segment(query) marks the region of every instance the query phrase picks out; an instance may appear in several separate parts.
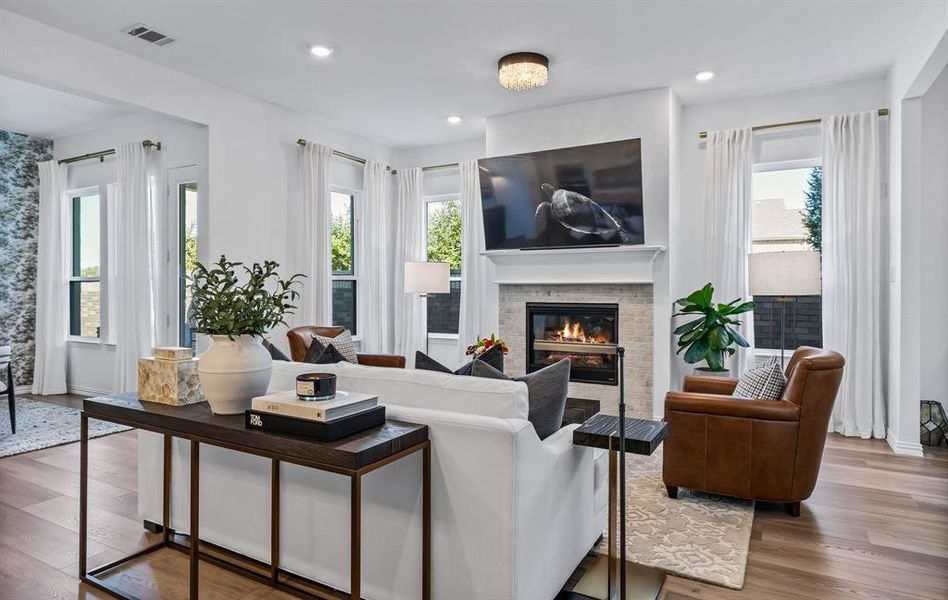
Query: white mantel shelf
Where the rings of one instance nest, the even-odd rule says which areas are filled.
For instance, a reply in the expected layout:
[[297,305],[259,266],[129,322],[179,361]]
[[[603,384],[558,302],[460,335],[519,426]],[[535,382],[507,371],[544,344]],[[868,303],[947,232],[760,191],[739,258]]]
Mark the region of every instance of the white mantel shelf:
[[663,246],[628,245],[626,246],[572,248],[541,250],[493,250],[480,253],[492,261],[495,267],[495,284],[637,284],[654,282],[654,260],[667,249]]

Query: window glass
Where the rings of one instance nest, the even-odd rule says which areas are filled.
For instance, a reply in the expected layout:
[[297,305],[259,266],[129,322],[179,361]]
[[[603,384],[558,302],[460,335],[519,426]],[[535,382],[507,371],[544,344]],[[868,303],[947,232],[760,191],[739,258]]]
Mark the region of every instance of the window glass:
[[346,327],[354,336],[357,332],[357,283],[355,275],[356,270],[355,225],[354,211],[355,197],[348,193],[333,191],[331,195],[331,254],[333,281],[332,288],[332,306],[333,324]]
[[71,265],[69,281],[69,302],[70,312],[69,335],[96,338],[100,337],[101,309],[102,304],[100,284],[101,268],[101,212],[100,197],[97,192],[73,197],[71,201]]
[[[822,188],[822,167],[809,167],[753,173],[752,253],[798,251],[821,252]],[[781,349],[781,322],[784,327],[784,347],[790,351],[801,345],[822,346],[822,299],[819,295],[779,297],[769,296],[755,296],[754,324],[755,348]]]
[[461,223],[460,204],[457,199],[430,200],[426,204],[426,228],[427,260],[431,262],[445,262],[450,265],[451,273],[450,294],[432,294],[427,297],[427,320],[429,333],[457,334],[459,322],[461,275]]
[[187,317],[191,299],[191,290],[186,278],[196,267],[198,256],[198,219],[197,215],[198,207],[198,191],[196,182],[179,183],[178,192],[179,216],[178,220],[179,270],[179,342],[182,346],[195,348],[196,340]]

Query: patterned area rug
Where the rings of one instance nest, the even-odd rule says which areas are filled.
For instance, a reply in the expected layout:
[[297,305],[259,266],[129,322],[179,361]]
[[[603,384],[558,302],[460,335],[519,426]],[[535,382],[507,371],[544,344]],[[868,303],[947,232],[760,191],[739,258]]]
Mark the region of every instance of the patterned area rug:
[[[16,434],[11,434],[9,414],[5,396],[0,403],[0,458],[78,441],[80,437],[80,411],[75,409],[48,402],[39,401],[21,397],[16,397],[16,412],[17,430]],[[89,420],[89,437],[93,438],[128,430],[129,427],[96,420]]]
[[[754,502],[708,494],[681,488],[678,500],[668,499],[662,477],[662,455],[660,451],[650,457],[634,455],[627,458],[627,481],[626,550],[629,561],[661,569],[671,574],[735,589],[743,587],[754,513]],[[605,538],[595,550],[602,555],[608,553]]]

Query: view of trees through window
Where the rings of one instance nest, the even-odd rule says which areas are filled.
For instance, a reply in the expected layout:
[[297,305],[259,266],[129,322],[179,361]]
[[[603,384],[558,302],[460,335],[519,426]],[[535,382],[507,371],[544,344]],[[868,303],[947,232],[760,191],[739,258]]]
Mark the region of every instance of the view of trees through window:
[[185,278],[196,269],[198,258],[198,224],[197,213],[198,191],[196,182],[179,183],[178,190],[178,214],[179,276],[179,310],[180,320],[179,329],[180,345],[195,348],[196,344],[196,339],[191,329],[187,316],[191,301],[191,289]]
[[439,333],[454,334],[458,332],[460,302],[461,272],[461,216],[459,199],[430,200],[426,204],[426,227],[427,261],[432,262],[444,262],[450,264],[451,274],[450,294],[429,294],[427,301],[427,320],[429,333]]
[[[753,179],[752,252],[812,251],[821,253],[822,193],[822,167],[813,167],[754,172]],[[781,307],[786,309],[785,340],[787,350],[803,345],[822,346],[822,296],[799,296],[788,299],[783,307],[780,300],[770,296],[755,296],[754,325],[755,347],[769,349],[780,349]]]
[[69,327],[70,335],[95,338],[100,336],[101,308],[101,262],[100,258],[101,238],[101,212],[100,197],[97,192],[71,198],[71,267],[69,281],[70,322]]
[[332,291],[332,304],[333,324],[347,327],[353,335],[357,333],[356,306],[357,281],[355,275],[355,255],[354,232],[355,228],[354,209],[354,196],[347,193],[332,191],[331,196],[331,257],[333,278]]

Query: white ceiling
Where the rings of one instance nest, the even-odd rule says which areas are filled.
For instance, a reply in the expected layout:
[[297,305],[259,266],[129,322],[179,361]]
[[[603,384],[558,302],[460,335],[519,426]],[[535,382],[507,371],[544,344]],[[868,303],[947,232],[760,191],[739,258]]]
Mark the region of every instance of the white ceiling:
[[[485,117],[643,89],[671,86],[688,105],[740,94],[757,93],[883,74],[922,13],[924,2],[902,0],[822,1],[806,0],[683,1],[457,2],[314,2],[271,0],[176,2],[150,0],[78,2],[67,0],[0,0],[0,5],[40,21],[262,99],[322,118],[339,126],[395,146],[444,143],[483,135]],[[542,52],[550,57],[550,85],[528,93],[507,92],[496,83],[496,60],[505,53],[525,50]],[[178,40],[159,48],[122,33],[122,28],[141,21]],[[307,53],[310,44],[326,44],[336,49],[330,60],[318,60]],[[693,80],[694,72],[713,68],[718,76],[704,85]],[[444,119],[453,113],[465,117],[461,126],[449,126]]]
[[0,75],[0,129],[40,137],[53,138],[80,130],[129,113],[128,109],[40,86],[20,80]]

